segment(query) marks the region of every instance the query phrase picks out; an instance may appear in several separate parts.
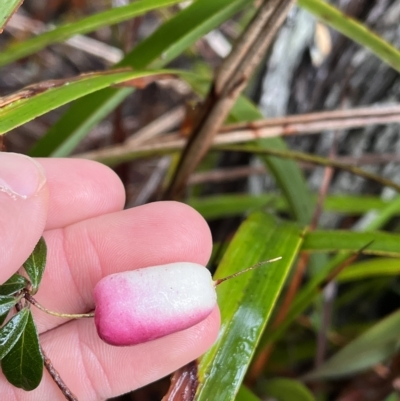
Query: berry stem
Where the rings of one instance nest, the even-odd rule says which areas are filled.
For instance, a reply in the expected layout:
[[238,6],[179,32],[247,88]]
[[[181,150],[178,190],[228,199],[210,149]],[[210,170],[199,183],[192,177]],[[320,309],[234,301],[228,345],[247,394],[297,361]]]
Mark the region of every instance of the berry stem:
[[282,257],[278,257],[269,260],[260,262],[250,267],[240,271],[228,276],[214,281],[214,285],[217,286],[224,282],[228,280],[236,277],[251,270],[255,269],[263,265],[277,261],[281,259],[282,259]]
[[25,292],[24,298],[30,303],[37,308],[46,313],[50,315],[63,318],[74,319],[86,318],[90,318],[94,317],[94,312],[78,314],[74,314],[62,313],[51,311],[46,308],[39,303],[37,302],[35,298],[33,298],[31,294],[27,292]]

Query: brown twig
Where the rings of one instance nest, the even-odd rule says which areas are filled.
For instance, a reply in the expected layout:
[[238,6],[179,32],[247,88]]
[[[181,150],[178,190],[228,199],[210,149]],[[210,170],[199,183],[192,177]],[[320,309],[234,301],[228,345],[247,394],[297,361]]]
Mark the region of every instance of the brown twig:
[[[317,350],[315,360],[315,364],[317,367],[321,365],[325,357],[327,336],[327,328],[330,323],[332,312],[332,296],[328,296],[328,295],[334,294],[335,283],[331,282],[324,290],[322,320],[317,338]],[[319,193],[316,207],[312,221],[309,229],[314,230],[317,228],[319,220],[323,210],[323,204],[328,192],[330,184],[333,178],[334,170],[332,167],[326,167],[324,173],[324,175]],[[338,143],[338,131],[334,132],[333,145],[330,151],[329,158],[332,159],[336,158]]]
[[[236,144],[251,141],[260,138],[270,138],[280,136],[286,136],[306,134],[316,134],[326,130],[353,129],[373,125],[400,122],[400,106],[388,106],[379,108],[374,107],[297,115],[267,120],[262,120],[250,123],[236,124],[227,125],[219,129],[219,134],[212,139],[212,148],[222,144]],[[182,149],[186,143],[186,139],[175,133],[163,135],[161,139],[138,146],[128,141],[121,145],[110,146],[99,150],[73,155],[77,157],[90,159],[113,165],[140,157],[155,156]]]
[[346,164],[333,160],[322,157],[295,151],[283,151],[275,149],[262,149],[252,146],[241,146],[238,145],[234,146],[225,146],[218,148],[227,151],[235,151],[250,152],[256,154],[264,154],[293,160],[306,162],[319,165],[337,168],[376,182],[384,186],[391,187],[400,193],[400,185],[393,181],[351,165]]
[[46,369],[63,394],[65,398],[69,401],[78,401],[78,400],[65,383],[61,377],[58,372],[54,367],[51,361],[47,356],[42,346],[40,346],[40,349],[44,359],[44,365]]
[[231,108],[242,91],[245,87],[253,72],[271,43],[278,29],[282,24],[295,0],[264,0],[254,18],[239,39],[231,53],[224,61],[216,75],[214,82],[207,97],[192,134],[187,143],[170,184],[164,195],[164,199],[172,199],[180,197],[189,177],[211,146],[213,139],[225,120]]

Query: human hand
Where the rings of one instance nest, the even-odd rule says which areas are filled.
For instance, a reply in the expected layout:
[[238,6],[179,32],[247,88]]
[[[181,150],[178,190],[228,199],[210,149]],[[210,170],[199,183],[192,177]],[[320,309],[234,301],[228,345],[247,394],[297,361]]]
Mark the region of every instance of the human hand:
[[[24,156],[0,152],[0,283],[5,281],[20,268],[43,233],[48,247],[47,265],[39,291],[35,296],[36,300],[50,310],[68,313],[83,313],[94,308],[92,292],[95,285],[102,277],[116,272],[180,261],[206,264],[211,250],[211,237],[206,223],[198,213],[185,205],[173,202],[159,202],[123,211],[124,189],[116,175],[105,166],[90,161],[75,159],[36,159],[36,163]],[[92,318],[69,321],[47,315],[33,307],[33,312],[43,348],[68,386],[80,401],[102,400],[124,393],[161,378],[204,353],[214,343],[219,327],[218,308],[202,322],[188,329],[147,343],[129,347],[113,347],[103,342],[98,336]],[[0,398],[9,401],[64,400],[64,396],[46,372],[37,390],[29,392],[17,389],[7,383],[4,377],[0,375]]]

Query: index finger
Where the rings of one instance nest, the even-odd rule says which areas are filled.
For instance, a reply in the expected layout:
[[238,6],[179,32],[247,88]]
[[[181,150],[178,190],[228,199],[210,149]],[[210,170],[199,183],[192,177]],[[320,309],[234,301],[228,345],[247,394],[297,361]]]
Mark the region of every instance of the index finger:
[[117,211],[122,210],[125,202],[125,191],[123,185],[116,174],[109,168],[99,163],[82,159],[38,158],[37,160],[44,168],[50,195],[48,216],[45,229],[61,228],[86,219]]

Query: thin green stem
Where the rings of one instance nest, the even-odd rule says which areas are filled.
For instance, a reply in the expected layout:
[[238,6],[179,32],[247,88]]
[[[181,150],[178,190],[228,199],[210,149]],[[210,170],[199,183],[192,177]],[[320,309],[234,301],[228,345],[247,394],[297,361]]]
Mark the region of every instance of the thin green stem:
[[36,301],[37,300],[31,296],[28,292],[25,292],[24,298],[30,303],[37,308],[46,313],[53,316],[70,319],[90,318],[94,317],[94,312],[78,314],[74,314],[62,313],[51,311],[46,308]]

